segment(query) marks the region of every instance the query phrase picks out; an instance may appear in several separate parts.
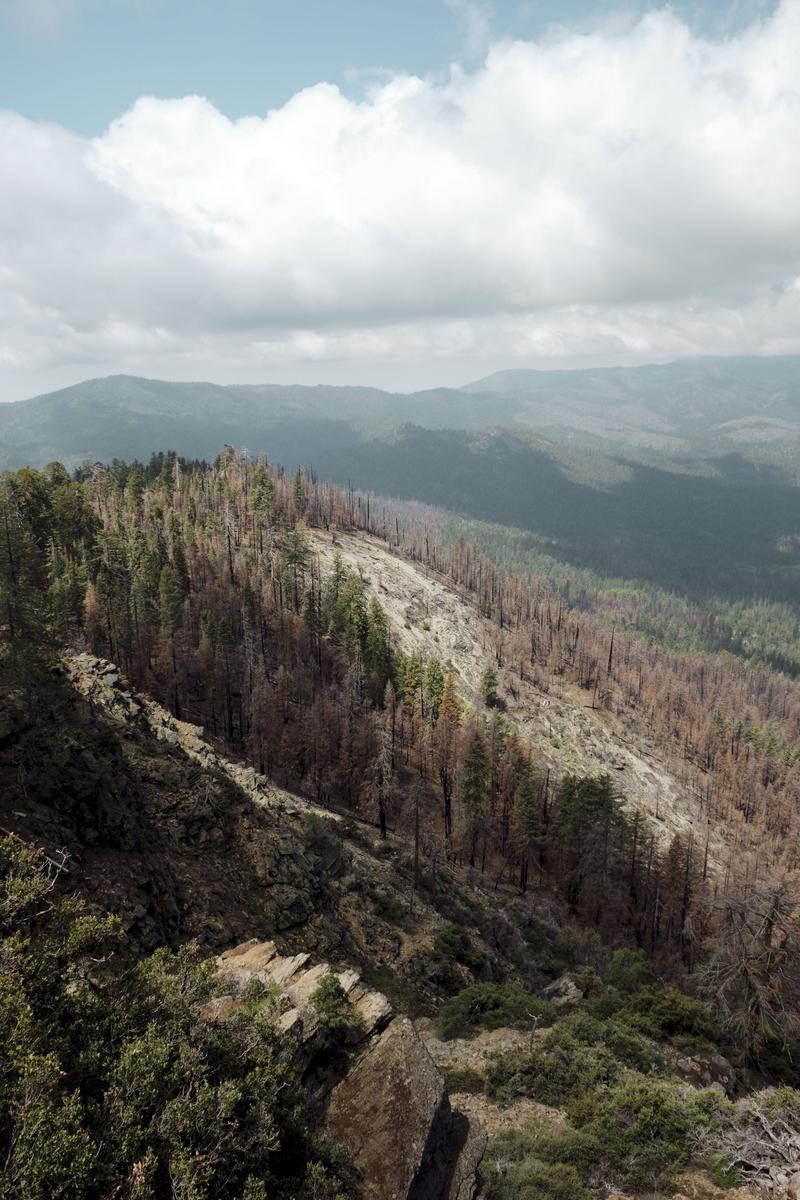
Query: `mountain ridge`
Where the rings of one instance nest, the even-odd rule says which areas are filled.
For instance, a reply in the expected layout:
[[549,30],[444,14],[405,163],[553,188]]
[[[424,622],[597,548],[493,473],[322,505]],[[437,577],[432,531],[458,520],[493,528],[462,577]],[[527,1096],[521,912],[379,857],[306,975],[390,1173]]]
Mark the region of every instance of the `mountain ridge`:
[[544,371],[522,368],[501,371],[458,388],[433,388],[407,393],[365,386],[281,384],[219,384],[202,381],[168,381],[125,374],[96,378],[0,407],[0,467],[41,466],[52,457],[75,467],[85,460],[144,457],[168,444],[188,457],[209,457],[226,441],[287,463],[324,460],[327,450],[353,446],[412,422],[426,428],[474,431],[502,427],[540,435],[600,442],[608,454],[621,447],[636,454],[655,452],[668,456],[720,455],[733,449],[779,459],[787,438],[794,446],[800,439],[800,356],[768,358],[696,359],[634,367]]

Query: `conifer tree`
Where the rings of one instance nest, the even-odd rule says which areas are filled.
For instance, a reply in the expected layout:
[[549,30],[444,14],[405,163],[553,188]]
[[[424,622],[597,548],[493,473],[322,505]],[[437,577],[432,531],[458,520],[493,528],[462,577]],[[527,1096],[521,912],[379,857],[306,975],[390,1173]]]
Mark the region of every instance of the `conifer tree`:
[[540,850],[543,841],[544,827],[539,788],[535,780],[529,760],[523,760],[514,796],[514,811],[515,819],[521,831],[523,842],[520,865],[520,889],[524,892],[527,887],[529,855],[531,851]]
[[286,531],[281,556],[281,564],[284,576],[288,583],[294,611],[299,612],[306,573],[310,559],[310,550],[307,532],[301,521]]
[[452,834],[453,821],[452,814],[452,802],[456,761],[456,752],[458,732],[461,721],[461,707],[456,691],[455,676],[450,672],[444,680],[442,699],[436,724],[432,736],[433,753],[442,796],[444,829],[445,838],[449,840]]
[[372,596],[367,613],[367,623],[364,655],[366,668],[377,676],[382,687],[390,677],[392,667],[391,650],[388,617],[376,598]]
[[481,692],[484,702],[487,707],[493,707],[497,702],[497,692],[498,680],[496,671],[490,666],[485,669],[481,678],[480,687]]
[[474,867],[477,846],[479,837],[484,828],[488,798],[488,782],[489,764],[484,742],[479,732],[475,731],[471,738],[464,765],[461,787],[461,801],[466,814],[470,849],[470,866]]
[[427,663],[425,668],[423,686],[427,713],[431,721],[435,723],[438,718],[444,694],[444,673],[440,661],[433,656]]

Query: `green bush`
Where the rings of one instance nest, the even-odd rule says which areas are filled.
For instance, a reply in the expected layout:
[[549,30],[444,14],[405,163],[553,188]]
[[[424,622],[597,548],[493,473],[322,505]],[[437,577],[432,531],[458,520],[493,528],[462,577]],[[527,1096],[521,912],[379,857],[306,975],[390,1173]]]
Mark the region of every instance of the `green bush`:
[[502,1151],[495,1142],[488,1160],[487,1193],[489,1200],[591,1200],[591,1196],[574,1167],[564,1163],[548,1164],[533,1156],[526,1156],[516,1161],[503,1161]]
[[656,982],[655,974],[645,952],[641,950],[623,948],[615,951],[612,955],[606,978],[610,986],[623,993],[632,994]]
[[544,923],[534,916],[526,912],[519,918],[522,937],[533,954],[538,957],[551,954],[553,943],[553,933]]
[[703,1165],[716,1186],[723,1189],[736,1187],[743,1181],[740,1173],[730,1160],[730,1156],[720,1153],[711,1154],[704,1162]]
[[577,968],[570,973],[570,978],[584,999],[600,994],[605,990],[603,982],[600,976],[592,966],[582,966]]
[[593,1089],[614,1083],[626,1067],[647,1073],[663,1071],[665,1063],[657,1051],[644,1037],[616,1020],[601,1021],[580,1010],[564,1015],[533,1048],[529,1054],[503,1056],[492,1063],[486,1073],[486,1090],[502,1103],[508,1103],[519,1097],[528,1097],[545,1104],[558,1106]]
[[768,1114],[774,1119],[800,1127],[800,1090],[787,1086],[781,1086],[767,1094],[765,1105]]
[[467,1036],[480,1029],[494,1029],[509,1026],[517,1028],[528,1028],[536,1024],[546,1025],[552,1022],[556,1011],[553,1005],[532,994],[511,985],[491,983],[479,983],[464,989],[441,1007],[437,1022],[439,1036],[445,1040]]
[[486,1072],[486,1091],[501,1103],[510,1103],[522,1096],[550,1106],[560,1106],[573,1097],[582,1095],[586,1090],[599,1087],[616,1079],[620,1070],[619,1064],[610,1052],[602,1045],[591,1047],[570,1038],[565,1034],[554,1043],[548,1041],[539,1043],[530,1053],[521,1055],[505,1055],[491,1063]]
[[603,987],[602,989],[595,991],[581,1002],[581,1010],[599,1020],[604,1021],[616,1017],[626,1005],[627,997],[623,994],[610,987]]
[[719,1039],[719,1031],[710,1011],[704,1003],[679,991],[673,987],[647,986],[630,997],[619,1013],[619,1019],[645,1035],[656,1040],[671,1040],[682,1035],[714,1042]]
[[620,1064],[645,1073],[664,1070],[664,1060],[657,1050],[648,1040],[621,1021],[614,1019],[600,1020],[586,1012],[578,1011],[567,1015],[561,1019],[548,1036],[549,1044],[563,1044],[568,1047],[576,1041],[589,1046],[604,1046]]
[[543,1162],[553,1165],[560,1163],[571,1166],[584,1182],[588,1182],[602,1160],[603,1156],[602,1148],[596,1137],[585,1129],[576,1129],[568,1126],[561,1129],[539,1134],[535,1139],[533,1154]]
[[350,1002],[337,976],[330,972],[323,977],[309,998],[310,1004],[316,1011],[322,1024],[332,1033],[340,1036],[357,1030],[361,1024],[358,1013]]
[[304,833],[304,840],[307,847],[321,862],[325,868],[336,862],[343,855],[342,832],[337,823],[332,819],[322,818],[313,812],[306,819]]
[[599,933],[595,930],[586,930],[571,926],[565,926],[560,929],[553,946],[554,965],[558,965],[560,969],[587,965],[596,967],[604,959],[604,949]]
[[386,887],[370,880],[365,886],[365,891],[372,905],[374,913],[391,924],[403,926],[407,925],[409,921],[409,907],[398,894]]
[[451,923],[446,923],[436,934],[433,945],[436,957],[445,961],[454,961],[463,965],[475,972],[479,972],[485,967],[486,957],[474,945],[468,933],[461,927]]
[[715,1092],[702,1092],[683,1097],[676,1084],[629,1071],[607,1089],[586,1090],[568,1103],[568,1113],[573,1123],[593,1137],[603,1149],[603,1159],[614,1181],[633,1190],[655,1189],[668,1183],[673,1173],[686,1165],[698,1136],[715,1128],[725,1101]]
[[[88,916],[75,899],[58,897],[50,865],[34,851],[11,838],[0,841],[0,1157],[3,1163],[0,1194],[16,1200],[93,1200],[122,1195],[134,1200],[221,1200],[230,1196],[255,1200],[278,1195],[295,1200],[352,1195],[348,1172],[337,1155],[310,1134],[307,1107],[291,1040],[277,1035],[270,1019],[271,1001],[251,990],[246,1004],[222,1021],[205,1020],[210,999],[219,992],[213,960],[203,960],[190,945],[175,953],[163,949],[133,966],[118,924]],[[127,970],[118,966],[118,950],[124,950]]]

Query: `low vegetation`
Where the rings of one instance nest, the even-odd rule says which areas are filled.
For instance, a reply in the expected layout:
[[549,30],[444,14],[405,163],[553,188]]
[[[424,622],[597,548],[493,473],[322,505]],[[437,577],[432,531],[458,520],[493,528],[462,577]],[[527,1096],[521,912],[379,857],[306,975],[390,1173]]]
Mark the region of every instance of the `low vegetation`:
[[461,1037],[468,1037],[481,1030],[508,1027],[523,1029],[534,1028],[552,1021],[555,1010],[551,1003],[510,984],[480,983],[468,987],[442,1005],[437,1020],[437,1030],[444,1040]]
[[[706,1007],[691,997],[655,982],[637,952],[617,951],[605,973],[575,1001],[560,1008],[551,1027],[537,1035],[526,1053],[505,1053],[492,1059],[480,1081],[484,1092],[502,1107],[525,1097],[561,1112],[558,1124],[543,1119],[530,1128],[496,1136],[488,1160],[490,1200],[508,1200],[512,1197],[588,1197],[592,1190],[611,1181],[625,1191],[667,1194],[677,1173],[691,1164],[704,1170],[719,1187],[731,1187],[745,1179],[791,1169],[796,1153],[796,1132],[800,1115],[800,1092],[784,1085],[731,1100],[718,1088],[691,1087],[670,1068],[670,1048],[686,1038],[694,1039],[693,1052],[718,1056],[720,1035]],[[605,998],[606,1015],[598,1016]]]
[[244,1008],[223,1022],[209,1022],[202,1013],[216,990],[212,961],[202,959],[190,944],[175,953],[163,949],[123,970],[124,935],[116,920],[92,917],[77,900],[56,890],[59,866],[13,838],[0,841],[0,1148],[3,1195],[21,1200],[100,1200],[112,1195],[189,1200],[265,1200],[274,1194],[295,1200],[345,1200],[351,1193],[352,1175],[334,1148],[313,1136],[290,1040],[277,1036],[272,1024],[270,998],[252,994]]

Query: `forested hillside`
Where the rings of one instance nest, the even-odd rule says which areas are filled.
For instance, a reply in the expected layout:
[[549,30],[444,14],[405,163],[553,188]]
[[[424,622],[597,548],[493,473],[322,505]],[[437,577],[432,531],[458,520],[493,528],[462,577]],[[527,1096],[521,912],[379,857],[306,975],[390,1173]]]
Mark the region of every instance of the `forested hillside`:
[[118,377],[91,381],[34,400],[0,406],[0,466],[44,465],[55,458],[73,468],[86,462],[143,459],[165,446],[178,446],[186,457],[213,458],[221,444],[232,444],[364,490],[431,503],[468,518],[518,528],[537,537],[548,554],[561,563],[703,600],[799,605],[800,527],[798,369],[794,359],[689,362],[616,371],[504,373],[463,390],[443,389],[404,395],[367,388],[235,387]]
[[[26,470],[4,480],[5,510],[16,517],[8,532],[9,628],[17,631],[49,614],[61,642],[77,642],[116,662],[136,685],[199,725],[286,787],[409,830],[418,817],[424,833],[442,837],[446,852],[481,869],[503,861],[523,886],[533,868],[565,892],[572,909],[617,929],[621,924],[666,956],[691,960],[684,883],[701,893],[708,874],[702,829],[660,862],[653,838],[621,811],[610,780],[583,785],[549,779],[495,702],[495,692],[529,677],[544,695],[561,680],[573,680],[592,707],[626,714],[683,765],[685,784],[700,795],[709,827],[724,827],[734,850],[726,886],[755,886],[747,853],[766,879],[793,867],[783,850],[795,844],[800,780],[800,687],[787,679],[713,656],[670,653],[566,605],[534,580],[504,576],[461,541],[449,553],[419,529],[390,526],[363,501],[301,473],[286,475],[229,450],[214,469],[160,456],[147,467],[97,468],[76,484],[57,466],[42,475]],[[310,550],[308,528],[372,528],[461,589],[493,623],[493,666],[503,685],[487,677],[483,711],[466,710],[447,661],[401,653],[376,594],[368,598],[364,579],[337,559],[324,576]],[[594,852],[597,820],[605,830],[606,853],[599,863]],[[678,910],[671,917],[664,896],[675,894]]]
[[[800,789],[800,685],[725,655],[671,652],[568,603],[536,577],[504,574],[462,538],[448,549],[424,519],[394,514],[361,496],[226,449],[213,466],[168,455],[69,474],[59,464],[4,475],[0,489],[3,708],[0,761],[6,780],[4,826],[24,834],[30,805],[63,811],[78,856],[91,862],[93,840],[125,847],[125,825],[144,780],[158,793],[158,768],[131,754],[107,818],[92,814],[90,795],[76,802],[74,752],[104,761],[109,743],[82,733],[83,709],[67,720],[53,698],[60,654],[89,650],[183,721],[202,727],[217,746],[283,788],[373,834],[385,846],[409,904],[362,881],[355,901],[414,939],[414,906],[465,889],[449,925],[407,959],[366,924],[359,953],[402,1003],[440,1009],[443,1037],[489,1025],[542,1024],[542,1040],[481,1075],[480,1089],[500,1105],[532,1098],[567,1108],[575,1143],[506,1145],[492,1195],[506,1197],[520,1171],[539,1179],[547,1197],[581,1196],[598,1171],[641,1190],[692,1159],[689,1130],[703,1126],[705,1153],[733,1138],[733,1110],[683,1093],[648,1041],[730,1056],[744,1083],[796,1082],[800,964],[796,847]],[[660,815],[644,816],[608,763],[576,771],[555,737],[546,755],[527,737],[517,709],[520,695],[546,712],[551,702],[589,711],[646,755],[656,750],[703,815],[694,828],[665,837]],[[457,644],[404,638],[402,622],[426,624],[425,611],[399,608],[381,582],[380,557],[402,556],[409,570],[454,594],[481,622],[484,664],[477,686],[466,686]],[[635,1142],[609,1141],[622,1107],[641,1115],[655,1103],[675,1135],[645,1164],[636,1161]],[[297,1197],[347,1195],[348,1178],[329,1154],[325,1189],[311,1190],[306,1142],[268,1168]],[[533,990],[566,970],[577,972],[566,1026]],[[61,1065],[84,1097],[122,1069],[113,1062],[100,1065],[93,1084],[71,1048]],[[9,879],[28,871],[33,889],[50,886],[34,861],[22,866],[8,848]],[[234,1073],[239,1119],[248,1121],[249,1076]],[[376,577],[358,568],[359,539],[379,557]],[[206,789],[206,812],[230,808],[224,787]],[[155,1172],[187,1144],[177,1125]],[[14,986],[27,1005],[29,966],[15,967]],[[83,1119],[77,1111],[72,1126],[61,1126],[67,1155]],[[85,1020],[70,1000],[59,1003],[63,1021]],[[795,1094],[786,1091],[773,1119],[785,1122]],[[267,1171],[256,1139],[247,1172]],[[225,1195],[217,1174],[198,1197]],[[198,1038],[181,1007],[180,1038]],[[578,1079],[603,1081],[594,1102]],[[121,1172],[132,1159],[124,1144],[114,1151]],[[280,1086],[280,1068],[266,1048],[264,1061]],[[312,918],[299,915],[291,936],[299,939]],[[149,1019],[146,1005],[132,1033],[138,1037]],[[202,1086],[221,1085],[218,1064]],[[13,1064],[13,1097],[25,1085]],[[180,814],[186,801],[175,799],[163,811]]]

